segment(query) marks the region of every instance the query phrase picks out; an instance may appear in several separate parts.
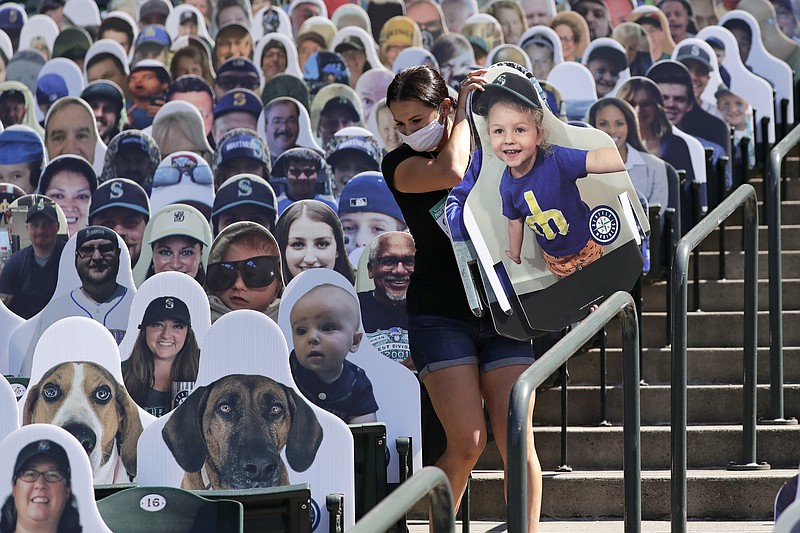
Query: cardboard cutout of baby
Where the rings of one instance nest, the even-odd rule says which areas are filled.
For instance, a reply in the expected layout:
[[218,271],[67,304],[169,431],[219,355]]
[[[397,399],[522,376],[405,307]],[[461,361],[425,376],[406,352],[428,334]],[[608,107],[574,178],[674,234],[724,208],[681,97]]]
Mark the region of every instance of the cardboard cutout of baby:
[[[474,183],[466,202],[465,223],[475,245],[484,270],[495,293],[502,293],[510,301],[518,298],[529,327],[535,330],[556,331],[584,317],[592,306],[618,290],[630,290],[641,272],[643,261],[639,250],[637,220],[646,233],[650,226],[617,150],[609,136],[597,130],[569,126],[561,122],[542,104],[541,91],[533,77],[515,64],[502,64],[488,69],[486,90],[470,93],[471,125],[480,140],[480,149],[475,153],[464,181],[457,189]],[[512,305],[502,308],[508,314]]]
[[[340,419],[307,401],[297,389],[288,365],[289,353],[279,326],[262,313],[241,309],[226,314],[211,326],[201,345],[200,366],[195,388],[175,410],[158,419],[144,431],[139,441],[138,481],[142,485],[164,485],[190,489],[235,490],[303,483],[310,483],[312,492],[312,531],[328,531],[329,517],[325,504],[326,495],[333,493],[343,493],[346,502],[354,501],[354,447],[351,432]],[[344,528],[351,527],[355,521],[354,505],[345,504]]]
[[393,444],[397,437],[412,437],[412,456],[414,472],[422,468],[419,390],[419,383],[411,371],[382,356],[369,342],[365,342],[358,296],[353,287],[343,276],[330,269],[311,269],[297,276],[286,288],[281,303],[279,322],[291,351],[289,358],[292,373],[300,391],[313,403],[335,414],[348,424],[379,422],[386,423],[389,448],[388,482],[399,482],[398,466],[399,460]]
[[43,310],[14,331],[9,342],[9,374],[30,377],[36,343],[46,329],[60,319],[71,316],[89,317],[104,325],[113,335],[117,343],[121,342],[126,331],[131,301],[136,291],[131,273],[129,253],[124,241],[111,229],[98,226],[89,226],[76,233],[65,245],[60,258],[58,281],[53,296]]
[[117,345],[109,331],[97,322],[85,317],[70,317],[59,321],[45,331],[36,347],[30,385],[18,404],[21,425],[44,423],[62,427],[78,439],[89,458],[95,484],[128,483],[137,475],[137,443],[142,430],[155,419],[134,403],[124,386]]
[[[62,428],[41,424],[35,424],[20,428],[7,436],[0,443],[4,458],[0,463],[0,499],[2,503],[3,531],[34,531],[44,523],[52,526],[51,531],[81,531],[97,533],[112,533],[102,519],[95,502],[92,481],[91,466],[78,440]],[[24,501],[31,490],[47,494],[51,505],[43,505]],[[33,517],[25,511],[28,505],[37,505],[43,508]]]

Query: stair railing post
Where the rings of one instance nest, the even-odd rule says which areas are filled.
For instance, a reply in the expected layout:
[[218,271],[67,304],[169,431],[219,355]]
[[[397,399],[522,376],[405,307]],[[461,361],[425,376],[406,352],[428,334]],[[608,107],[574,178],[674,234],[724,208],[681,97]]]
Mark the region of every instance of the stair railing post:
[[[745,220],[756,227],[749,230],[757,232],[757,200],[755,191],[751,185],[742,185],[723,201],[681,239],[676,248],[671,271],[672,286],[671,299],[672,304],[671,397],[671,533],[685,533],[687,525],[687,406],[688,298],[688,276],[689,256],[719,225],[725,219],[745,203],[746,215]],[[758,251],[752,249],[753,244],[757,245],[757,238],[750,233],[746,240],[754,257]],[[756,283],[757,265],[746,269],[751,283]],[[747,299],[753,313],[757,311],[751,308],[757,299],[751,294]],[[756,329],[754,324],[752,334],[754,339]],[[746,342],[751,341],[746,332]]]
[[768,229],[769,311],[770,369],[770,420],[762,420],[762,423],[779,424],[797,424],[797,418],[785,419],[784,414],[783,367],[782,276],[781,209],[781,170],[784,157],[800,143],[800,126],[796,126],[771,151],[769,157],[769,170],[767,174],[767,215]]

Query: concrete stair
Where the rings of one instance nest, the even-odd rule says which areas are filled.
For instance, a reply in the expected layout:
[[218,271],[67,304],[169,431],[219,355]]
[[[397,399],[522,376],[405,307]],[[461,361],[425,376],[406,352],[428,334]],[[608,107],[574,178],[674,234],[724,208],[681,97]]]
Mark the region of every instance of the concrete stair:
[[[743,265],[741,213],[735,213],[726,226],[726,272],[723,281],[718,279],[718,231],[700,246],[701,310],[689,312],[688,393],[688,513],[690,518],[689,531],[770,531],[774,497],[781,485],[796,473],[800,459],[800,425],[757,425],[757,461],[770,464],[769,471],[728,471],[727,465],[742,459],[742,419]],[[600,425],[599,350],[593,349],[569,361],[567,463],[572,472],[558,471],[564,461],[561,455],[561,392],[558,388],[538,395],[534,415],[534,438],[544,472],[544,483],[541,531],[622,531],[623,502],[622,368],[619,323],[611,323],[607,329],[607,425]],[[669,531],[670,499],[670,350],[667,337],[666,282],[647,284],[643,289],[641,424],[643,519],[643,531]],[[782,243],[784,366],[784,414],[788,417],[800,415],[800,180],[792,179],[782,209]],[[473,472],[471,506],[473,520],[505,520],[502,462],[495,446],[490,443]],[[758,417],[770,418],[767,237],[765,225],[759,229]],[[506,531],[502,523],[490,529],[472,528],[478,531]],[[426,510],[419,506],[416,518],[425,518]],[[689,305],[692,310],[692,285],[690,281]],[[757,193],[762,194],[761,183],[755,183]]]

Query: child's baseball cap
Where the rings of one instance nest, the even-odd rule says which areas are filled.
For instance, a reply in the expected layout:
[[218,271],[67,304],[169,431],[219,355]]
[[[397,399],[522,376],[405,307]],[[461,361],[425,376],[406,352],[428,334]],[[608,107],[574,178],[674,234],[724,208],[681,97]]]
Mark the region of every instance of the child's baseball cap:
[[541,104],[535,88],[531,81],[524,76],[507,72],[499,74],[491,83],[484,85],[484,91],[475,91],[473,94],[473,108],[478,115],[486,116],[492,104],[501,96],[511,96],[524,105],[537,109],[541,109]]

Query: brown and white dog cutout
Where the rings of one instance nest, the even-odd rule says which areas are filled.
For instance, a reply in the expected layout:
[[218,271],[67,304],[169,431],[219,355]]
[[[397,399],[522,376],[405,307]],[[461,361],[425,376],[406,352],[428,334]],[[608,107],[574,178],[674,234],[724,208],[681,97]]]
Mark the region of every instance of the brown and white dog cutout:
[[307,470],[315,459],[323,436],[322,428],[310,406],[291,388],[265,376],[251,375],[229,375],[206,386],[197,387],[169,418],[162,431],[163,438],[178,463],[186,472],[180,486],[186,489],[241,489],[289,485],[287,468],[280,454],[285,450],[286,460],[294,471],[301,472]]
[[85,449],[91,464],[95,484],[129,483],[137,473],[137,444],[144,427],[156,420],[132,400],[124,385],[117,344],[110,332],[100,323],[86,317],[72,317],[58,321],[45,331],[37,344],[32,363],[32,373],[29,387],[19,402],[20,420],[21,424],[46,423],[62,427],[75,436]]
[[123,385],[119,384],[110,372],[97,363],[80,361],[62,363],[50,369],[37,384],[29,388],[23,411],[23,424],[44,423],[60,426],[77,438],[89,456],[95,484],[125,483],[136,477],[136,446],[143,429],[137,406]]

